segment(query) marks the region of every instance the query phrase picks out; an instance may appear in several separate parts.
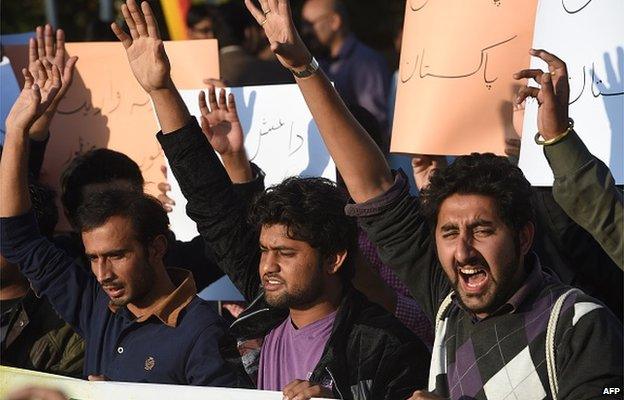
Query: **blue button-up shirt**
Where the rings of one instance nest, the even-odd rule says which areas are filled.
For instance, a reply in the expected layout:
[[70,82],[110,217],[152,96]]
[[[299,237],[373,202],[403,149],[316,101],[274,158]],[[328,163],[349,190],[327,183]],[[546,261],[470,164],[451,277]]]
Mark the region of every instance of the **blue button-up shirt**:
[[390,81],[391,76],[386,61],[382,55],[364,44],[351,33],[345,40],[336,59],[320,61],[321,65],[335,85],[337,91],[346,103],[359,105],[373,114],[380,124],[381,132],[386,132],[388,125],[388,100]]
[[[118,381],[215,386],[238,386],[242,381],[237,373],[226,365],[219,351],[219,342],[225,334],[224,324],[208,303],[193,294],[190,300],[180,311],[175,320],[164,322],[157,312],[145,320],[137,319],[125,306],[118,309],[109,308],[109,299],[93,275],[79,266],[65,253],[39,234],[34,216],[31,212],[20,216],[0,219],[1,252],[6,259],[20,266],[20,270],[28,279],[36,292],[46,297],[64,320],[69,323],[86,341],[84,375],[103,375],[112,380]],[[181,285],[192,278],[189,273],[182,283],[173,281]]]

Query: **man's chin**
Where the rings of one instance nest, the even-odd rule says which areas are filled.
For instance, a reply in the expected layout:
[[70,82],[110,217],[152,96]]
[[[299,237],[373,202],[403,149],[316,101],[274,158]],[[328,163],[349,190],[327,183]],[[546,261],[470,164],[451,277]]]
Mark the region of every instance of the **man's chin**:
[[121,298],[109,298],[111,304],[117,307],[122,307],[126,306],[129,302],[129,299],[125,297]]

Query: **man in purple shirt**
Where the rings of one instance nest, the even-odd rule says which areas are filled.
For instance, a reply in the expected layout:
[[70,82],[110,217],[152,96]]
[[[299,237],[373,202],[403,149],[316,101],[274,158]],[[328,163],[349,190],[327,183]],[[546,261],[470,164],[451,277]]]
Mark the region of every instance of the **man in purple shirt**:
[[307,0],[304,4],[302,11],[302,35],[314,56],[318,57],[320,63],[345,103],[358,105],[366,109],[374,115],[385,133],[389,127],[387,103],[391,78],[387,63],[381,54],[367,46],[356,38],[350,30],[348,13],[345,4],[340,0]]

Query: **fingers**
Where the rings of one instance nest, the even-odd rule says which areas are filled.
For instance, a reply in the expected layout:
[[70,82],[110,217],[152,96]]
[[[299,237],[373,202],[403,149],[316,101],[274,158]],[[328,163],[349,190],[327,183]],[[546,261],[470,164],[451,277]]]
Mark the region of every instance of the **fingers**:
[[219,93],[218,104],[219,109],[223,110],[227,110],[226,99],[226,94],[224,89],[220,89]]
[[140,36],[148,36],[147,25],[143,14],[137,5],[135,0],[127,0],[126,4],[133,20],[137,31]]
[[544,101],[554,101],[555,93],[554,94],[554,89],[552,81],[552,77],[550,73],[544,73],[541,82],[541,92],[543,96]]
[[208,79],[203,79],[203,83],[207,85],[212,85],[216,87],[227,87],[227,83],[225,80],[212,78],[206,78]]
[[235,101],[235,97],[233,93],[229,93],[228,97],[227,106],[227,111],[234,114],[234,115],[238,120],[237,110]]
[[69,84],[73,81],[73,76],[76,62],[78,61],[78,57],[76,56],[71,56],[65,64],[65,67],[64,67],[62,79],[64,83]]
[[205,134],[209,141],[213,138],[214,134],[214,133],[207,118],[203,115],[201,117],[201,127],[204,134]]
[[44,35],[43,28],[39,26],[36,29],[37,50],[38,54],[38,58],[44,58],[45,56],[45,50]]
[[517,80],[524,79],[533,79],[539,84],[541,84],[541,78],[544,72],[540,69],[525,69],[518,72],[513,75],[513,78]]
[[[278,1],[276,0],[268,0],[268,10],[270,10],[272,12],[278,12]],[[267,10],[266,8],[265,10]]]
[[46,24],[44,30],[44,46],[45,56],[48,57],[53,58],[55,53],[54,52],[54,41],[53,30],[51,26],[52,25]]
[[125,22],[129,29],[130,35],[133,39],[137,39],[139,38],[139,34],[137,30],[136,25],[132,16],[126,4],[122,4],[121,9]]
[[36,38],[30,38],[29,41],[29,64],[31,64],[35,63],[38,58],[37,47],[37,43],[35,39]]
[[215,88],[214,86],[210,86],[208,89],[208,100],[211,112],[217,110],[218,106],[216,97]]
[[55,60],[58,65],[62,65],[61,64],[65,59],[66,54],[65,45],[65,32],[61,29],[57,29],[56,34],[56,39]]
[[24,85],[24,89],[31,89],[34,83],[34,78],[30,72],[25,68],[23,68],[22,71],[25,83]]
[[258,0],[261,7],[261,9],[263,13],[263,15],[265,15],[269,12],[271,11],[270,5],[269,5],[267,0]]
[[538,88],[530,87],[525,87],[520,89],[516,98],[516,104],[520,104],[525,101],[527,97],[537,98],[539,93],[539,89]]
[[281,15],[285,15],[290,16],[291,14],[290,5],[289,0],[278,0],[278,13]]
[[155,38],[159,38],[158,26],[155,19],[150,6],[148,2],[146,1],[141,3],[141,8],[143,12],[145,19],[147,28],[147,32],[149,36]]
[[[116,36],[122,43],[125,49],[127,49],[131,46],[132,42],[132,38],[127,34],[114,22],[110,25],[112,30]],[[123,11],[123,7],[122,5],[122,9]]]
[[564,62],[560,59],[554,55],[542,49],[531,49],[530,54],[543,60],[550,66],[548,67],[557,68],[565,68],[566,66]]
[[201,114],[205,115],[209,114],[210,110],[208,108],[206,101],[206,96],[204,91],[203,90],[199,92],[198,101],[199,106]]
[[7,400],[27,400],[34,399],[57,400],[67,400],[67,398],[62,392],[52,389],[45,388],[39,387],[28,387],[12,393],[7,397]]
[[259,24],[263,22],[265,18],[264,12],[263,12],[254,5],[252,0],[245,0],[245,4],[247,8],[254,18]]

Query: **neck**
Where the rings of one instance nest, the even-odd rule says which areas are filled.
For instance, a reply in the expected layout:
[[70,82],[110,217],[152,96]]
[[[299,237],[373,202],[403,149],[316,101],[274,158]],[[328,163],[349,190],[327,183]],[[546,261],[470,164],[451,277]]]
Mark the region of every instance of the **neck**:
[[147,294],[140,299],[128,304],[127,308],[136,316],[144,315],[144,312],[155,304],[161,301],[170,295],[176,288],[174,284],[166,271],[166,268],[162,264],[155,268],[157,272],[153,285]]
[[336,291],[336,288],[328,290],[318,299],[313,304],[309,304],[304,307],[294,308],[290,308],[290,316],[293,323],[297,328],[302,328],[319,320],[336,311],[339,307],[342,297],[342,289],[340,285]]
[[22,275],[18,272],[14,273],[9,273],[9,271],[3,270],[0,279],[0,300],[10,300],[19,298],[23,297],[27,294],[30,289],[29,281]]
[[333,41],[330,46],[331,55],[333,58],[337,58],[343,46],[345,40],[347,36],[344,32],[340,31],[338,32],[337,32]]

